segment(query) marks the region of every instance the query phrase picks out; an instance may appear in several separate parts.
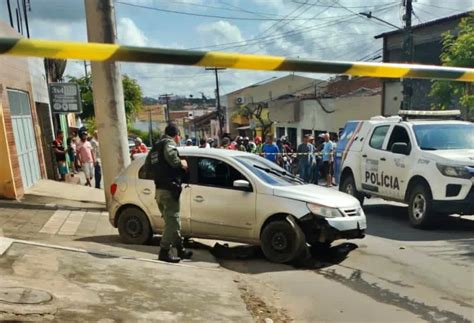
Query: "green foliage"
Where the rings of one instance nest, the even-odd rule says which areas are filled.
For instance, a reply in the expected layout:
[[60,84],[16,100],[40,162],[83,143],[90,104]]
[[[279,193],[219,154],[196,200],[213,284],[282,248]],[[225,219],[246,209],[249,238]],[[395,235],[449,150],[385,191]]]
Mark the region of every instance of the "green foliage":
[[[457,38],[449,32],[442,34],[443,51],[440,57],[442,64],[446,66],[474,68],[474,11],[469,16],[462,19],[459,25],[460,30]],[[472,83],[455,82],[438,80],[433,82],[430,96],[436,98],[436,102],[433,108],[438,109],[445,109],[451,107],[458,98],[460,103],[466,110],[467,114],[474,115],[474,96]]]
[[[142,91],[137,81],[131,78],[127,75],[123,75],[122,80],[124,95],[124,102],[127,121],[128,125],[140,110],[142,106]],[[94,108],[91,75],[78,78],[68,76],[69,82],[77,83],[80,87],[83,110],[83,113],[80,115],[82,119],[88,120],[95,117]]]

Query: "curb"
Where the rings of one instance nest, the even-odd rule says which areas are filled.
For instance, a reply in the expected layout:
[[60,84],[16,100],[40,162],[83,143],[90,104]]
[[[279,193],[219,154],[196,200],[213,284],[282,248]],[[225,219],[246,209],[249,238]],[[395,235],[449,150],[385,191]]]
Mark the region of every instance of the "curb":
[[99,211],[99,212],[108,210],[104,207],[80,207],[63,205],[53,204],[44,204],[30,203],[20,202],[16,201],[0,200],[0,208],[21,209],[25,209],[48,210],[69,210],[73,211],[84,210]]

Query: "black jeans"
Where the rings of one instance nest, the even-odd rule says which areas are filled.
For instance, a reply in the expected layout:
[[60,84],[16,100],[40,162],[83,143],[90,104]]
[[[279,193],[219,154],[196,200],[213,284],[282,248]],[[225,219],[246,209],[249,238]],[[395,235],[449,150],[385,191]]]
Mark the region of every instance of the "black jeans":
[[95,165],[95,188],[96,188],[100,189],[100,185],[102,176],[101,170],[101,166],[99,162],[96,162]]

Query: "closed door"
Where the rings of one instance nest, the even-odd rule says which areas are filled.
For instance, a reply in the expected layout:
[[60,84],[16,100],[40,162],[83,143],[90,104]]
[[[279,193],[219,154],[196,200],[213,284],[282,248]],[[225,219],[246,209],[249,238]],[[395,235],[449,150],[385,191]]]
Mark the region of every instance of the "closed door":
[[40,179],[40,172],[37,148],[36,143],[29,98],[28,93],[14,90],[8,90],[8,97],[12,121],[15,143],[23,186],[23,188],[29,188]]
[[248,180],[243,174],[232,166],[223,161],[211,158],[198,158],[196,163],[191,162],[190,165],[197,168],[197,178],[191,181],[191,229],[193,234],[200,235],[218,237],[222,239],[231,238],[251,238],[253,231],[253,227],[255,223],[255,210],[256,194],[254,188],[243,190],[232,185],[235,180]]
[[[137,191],[137,194],[148,215],[150,216],[154,226],[154,230],[161,232],[164,228],[164,222],[156,201],[155,196],[156,189],[155,188],[155,184],[153,180],[147,179],[145,171],[145,166],[141,166],[138,172],[138,177],[136,180],[134,185]],[[189,190],[183,189],[180,199],[180,213],[182,232],[186,236],[190,231],[190,212],[189,208],[190,192]]]

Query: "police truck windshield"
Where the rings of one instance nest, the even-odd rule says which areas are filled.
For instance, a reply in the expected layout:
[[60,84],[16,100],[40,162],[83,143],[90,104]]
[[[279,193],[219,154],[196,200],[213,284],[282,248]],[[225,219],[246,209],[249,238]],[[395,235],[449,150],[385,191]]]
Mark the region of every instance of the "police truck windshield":
[[413,128],[419,147],[423,150],[440,150],[463,149],[474,149],[474,124],[437,124],[426,124],[414,125]]

